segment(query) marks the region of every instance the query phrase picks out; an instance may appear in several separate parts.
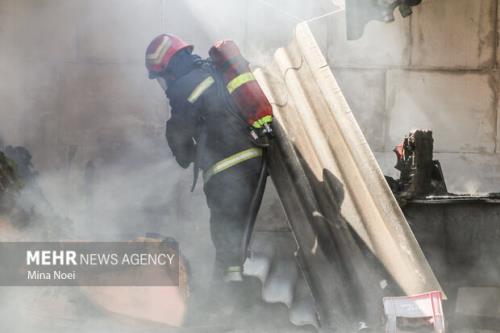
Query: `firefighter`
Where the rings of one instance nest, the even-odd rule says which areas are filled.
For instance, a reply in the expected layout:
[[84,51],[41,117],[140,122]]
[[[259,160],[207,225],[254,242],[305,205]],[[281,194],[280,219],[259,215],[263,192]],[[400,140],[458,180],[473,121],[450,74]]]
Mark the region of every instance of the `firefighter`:
[[166,136],[168,144],[178,164],[184,168],[194,164],[194,188],[199,170],[203,172],[204,191],[210,212],[210,223],[211,237],[216,250],[215,271],[216,278],[228,281],[242,281],[242,244],[252,204],[258,209],[263,191],[261,179],[263,163],[263,149],[254,145],[255,141],[242,117],[230,102],[230,96],[224,89],[224,84],[211,63],[192,53],[194,47],[172,34],[162,34],[152,41],[146,50],[146,64],[150,79],[156,79],[165,92],[171,106],[171,116],[166,125]]

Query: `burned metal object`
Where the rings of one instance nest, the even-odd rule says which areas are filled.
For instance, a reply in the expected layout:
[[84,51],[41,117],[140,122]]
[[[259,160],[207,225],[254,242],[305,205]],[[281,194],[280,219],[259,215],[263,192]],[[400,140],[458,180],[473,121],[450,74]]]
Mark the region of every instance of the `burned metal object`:
[[36,173],[31,162],[31,155],[27,149],[20,146],[16,147],[8,146],[1,150],[0,151],[0,214],[9,213],[15,205],[15,196],[24,186],[27,183],[36,177]]
[[376,20],[386,22],[391,22],[395,20],[394,15],[394,10],[398,8],[403,18],[412,14],[412,7],[420,4],[422,0],[346,0],[346,13],[347,39],[351,40],[358,39],[363,35],[364,28],[369,21]]
[[439,280],[447,292],[448,300],[444,305],[450,331],[466,329],[471,331],[488,330],[497,331],[500,326],[500,317],[491,316],[491,311],[500,301],[500,259],[498,255],[500,251],[500,193],[489,193],[451,194],[444,195],[434,195],[409,200],[402,209],[410,224],[414,233]]
[[53,208],[44,195],[36,180],[38,173],[35,169],[31,161],[32,157],[30,152],[25,147],[19,146],[7,146],[5,147],[0,147],[0,217],[9,224],[17,228],[21,228],[26,227],[36,220],[36,224],[40,227],[44,224],[43,233],[44,236],[59,234],[62,230],[62,226],[68,227],[72,223],[67,219],[62,217],[55,213]]
[[30,152],[25,147],[21,146],[6,146],[4,151],[6,157],[15,162],[17,171],[20,177],[26,182],[33,180],[38,174],[34,169],[32,162],[32,156]]
[[4,153],[0,151],[0,214],[8,214],[12,209],[15,203],[15,196],[18,191],[22,188],[21,180],[17,171],[16,163],[12,160],[7,157]]
[[406,136],[401,144],[397,145],[394,149],[397,159],[395,168],[400,171],[400,179],[394,179],[386,176],[386,178],[393,192],[400,203],[403,203],[409,199],[431,195],[443,195],[448,194],[448,192],[439,160],[433,160],[433,140],[432,131],[426,130],[416,130],[411,132]]

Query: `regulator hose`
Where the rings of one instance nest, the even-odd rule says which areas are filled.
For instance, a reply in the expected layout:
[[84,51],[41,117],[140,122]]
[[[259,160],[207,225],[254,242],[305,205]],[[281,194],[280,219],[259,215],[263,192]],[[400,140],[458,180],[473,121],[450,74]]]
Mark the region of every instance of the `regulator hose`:
[[245,229],[243,236],[242,245],[242,251],[241,264],[243,265],[247,257],[248,253],[248,249],[251,238],[256,220],[257,215],[259,210],[266,185],[268,173],[268,167],[267,154],[266,149],[263,149],[262,160],[262,164],[259,175],[257,186],[253,194],[252,199],[250,203]]

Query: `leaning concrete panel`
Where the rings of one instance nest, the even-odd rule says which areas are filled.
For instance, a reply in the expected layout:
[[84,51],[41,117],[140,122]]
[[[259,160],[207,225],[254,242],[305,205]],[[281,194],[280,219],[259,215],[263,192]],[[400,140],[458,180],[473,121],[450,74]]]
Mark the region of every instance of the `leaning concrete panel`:
[[[302,252],[307,256],[320,250],[328,257],[334,252],[328,252],[328,247],[320,247],[327,237],[331,237],[337,255],[350,279],[359,280],[356,291],[362,302],[372,302],[379,295],[378,284],[370,274],[371,269],[363,258],[362,251],[355,240],[359,238],[364,246],[375,255],[404,294],[414,294],[441,288],[421,250],[387,184],[382,173],[327,64],[306,23],[302,23],[297,26],[294,39],[291,45],[276,52],[273,64],[255,73],[273,105],[276,118],[277,138],[276,148],[271,149],[271,159],[282,158],[285,162],[271,162],[271,173],[286,210],[293,230],[309,222],[316,233],[315,242],[302,244]],[[303,213],[299,222],[291,212],[300,208],[287,203],[289,194],[295,197],[294,203],[302,206]],[[283,190],[284,178],[292,182],[287,190]]]

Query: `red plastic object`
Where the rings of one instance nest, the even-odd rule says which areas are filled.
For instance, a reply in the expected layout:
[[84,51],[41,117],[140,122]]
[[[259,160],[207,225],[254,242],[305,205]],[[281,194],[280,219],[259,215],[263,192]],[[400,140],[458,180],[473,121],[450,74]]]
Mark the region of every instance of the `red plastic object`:
[[397,317],[412,318],[429,318],[434,327],[434,331],[440,333],[445,333],[445,323],[442,305],[442,293],[439,291],[434,291],[432,292],[411,296],[399,297],[385,297],[383,300],[384,310],[387,317],[386,332],[389,333],[393,333],[397,332]]

